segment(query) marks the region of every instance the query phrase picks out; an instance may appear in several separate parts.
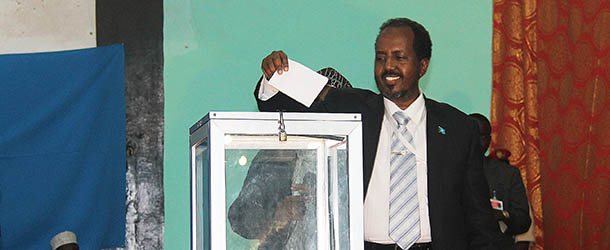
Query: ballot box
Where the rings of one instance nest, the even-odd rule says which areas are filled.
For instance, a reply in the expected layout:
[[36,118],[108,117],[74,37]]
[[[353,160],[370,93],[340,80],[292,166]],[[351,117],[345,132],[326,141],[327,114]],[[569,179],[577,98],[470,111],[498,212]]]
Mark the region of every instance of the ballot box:
[[189,132],[190,154],[191,249],[202,250],[271,249],[322,250],[363,249],[362,207],[363,203],[362,170],[362,130],[360,114],[241,112],[211,112],[191,127]]

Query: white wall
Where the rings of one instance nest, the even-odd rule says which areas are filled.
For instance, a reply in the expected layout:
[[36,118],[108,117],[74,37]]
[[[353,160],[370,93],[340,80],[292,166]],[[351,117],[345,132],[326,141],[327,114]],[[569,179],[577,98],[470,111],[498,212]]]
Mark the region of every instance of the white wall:
[[1,0],[0,5],[0,54],[22,53],[65,50],[96,47],[95,12],[95,0]]

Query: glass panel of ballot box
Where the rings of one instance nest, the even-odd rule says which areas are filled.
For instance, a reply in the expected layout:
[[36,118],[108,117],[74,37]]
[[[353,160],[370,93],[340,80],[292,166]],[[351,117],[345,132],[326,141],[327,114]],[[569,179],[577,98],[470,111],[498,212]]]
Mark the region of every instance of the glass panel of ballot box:
[[324,250],[363,249],[362,202],[362,129],[359,114],[232,112],[211,112],[190,128],[191,249],[200,250],[277,249]]

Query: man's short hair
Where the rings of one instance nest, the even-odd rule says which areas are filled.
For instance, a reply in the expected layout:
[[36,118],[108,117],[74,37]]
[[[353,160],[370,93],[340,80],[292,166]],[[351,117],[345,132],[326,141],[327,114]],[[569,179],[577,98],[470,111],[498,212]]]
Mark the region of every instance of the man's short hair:
[[413,44],[413,48],[417,56],[418,60],[425,59],[430,59],[431,55],[431,49],[432,43],[428,31],[420,24],[408,18],[392,18],[385,22],[380,26],[376,41],[383,30],[387,28],[394,27],[410,27],[414,34]]

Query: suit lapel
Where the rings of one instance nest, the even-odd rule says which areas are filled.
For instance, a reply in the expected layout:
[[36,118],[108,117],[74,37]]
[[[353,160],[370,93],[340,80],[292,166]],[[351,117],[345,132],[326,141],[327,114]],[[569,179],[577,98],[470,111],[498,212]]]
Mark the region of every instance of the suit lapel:
[[438,228],[443,225],[438,223],[442,223],[436,215],[439,215],[440,209],[444,209],[442,206],[442,197],[444,186],[442,172],[443,174],[442,166],[444,166],[443,161],[446,157],[447,152],[445,149],[448,143],[447,142],[450,131],[444,130],[449,126],[446,126],[443,115],[437,103],[426,98],[425,100],[427,116],[426,125],[427,155],[428,196],[430,216],[430,222],[433,228]]
[[363,198],[365,199],[373,168],[378,146],[381,128],[384,112],[383,97],[380,95],[376,95],[367,100],[367,108],[369,108],[368,112],[363,112],[363,131],[365,131],[363,141],[363,152],[364,163],[363,170],[363,182],[364,194]]

